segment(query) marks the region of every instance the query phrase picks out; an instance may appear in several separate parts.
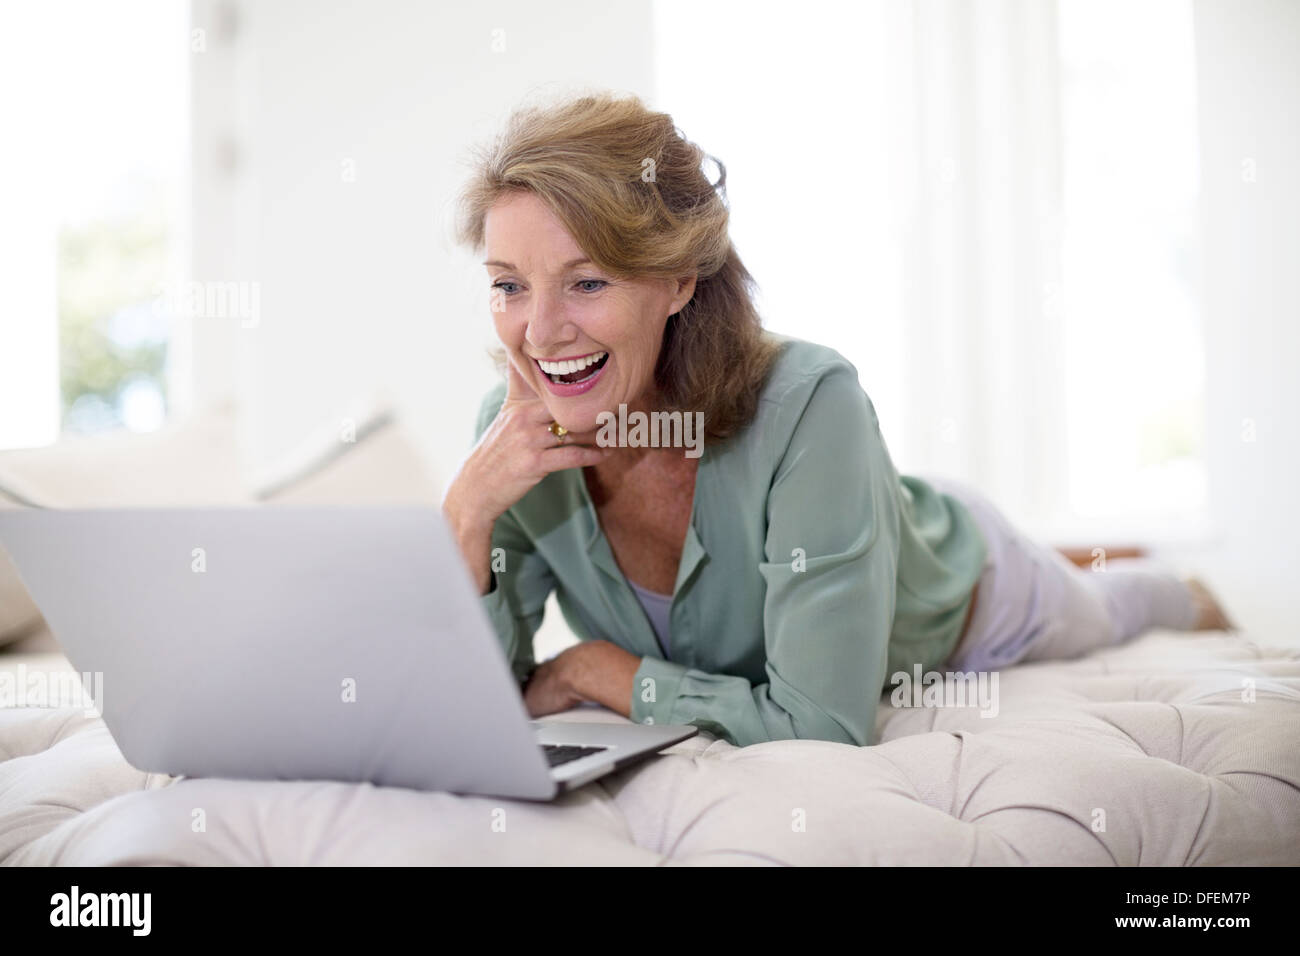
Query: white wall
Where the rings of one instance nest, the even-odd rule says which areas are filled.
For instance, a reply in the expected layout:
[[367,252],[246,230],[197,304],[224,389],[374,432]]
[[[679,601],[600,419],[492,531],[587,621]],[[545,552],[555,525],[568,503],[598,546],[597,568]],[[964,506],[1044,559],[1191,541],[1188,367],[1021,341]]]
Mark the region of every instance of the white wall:
[[1300,383],[1295,370],[1300,357],[1300,93],[1300,5],[1291,0],[1195,1],[1200,104],[1202,201],[1207,351],[1208,448],[1211,510],[1221,535],[1203,561],[1232,611],[1252,633],[1273,640],[1295,640],[1300,612],[1296,551],[1300,544]]
[[317,3],[295,0],[225,5],[199,0],[194,7],[195,27],[208,30],[208,49],[195,63],[195,279],[257,282],[261,295],[257,325],[214,319],[195,322],[196,404],[235,394],[247,415],[246,448],[253,466],[265,465],[319,424],[346,416],[350,399],[381,388],[392,396],[443,480],[470,445],[475,411],[495,376],[485,350],[493,341],[484,267],[449,241],[451,202],[466,173],[467,148],[498,131],[511,108],[529,94],[596,86],[648,95],[651,77],[650,2],[567,2],[560,17],[551,5],[513,1],[479,5],[403,1]]
[[[196,28],[210,27],[208,50],[195,60],[195,280],[232,279],[261,283],[261,318],[254,329],[232,322],[198,322],[194,330],[196,403],[237,395],[247,414],[246,448],[253,463],[266,463],[315,426],[346,415],[351,397],[387,388],[444,480],[467,448],[477,402],[494,377],[483,351],[493,342],[483,268],[447,239],[449,204],[463,179],[466,148],[498,130],[509,109],[532,91],[589,85],[653,96],[653,2],[566,1],[560,17],[553,6],[512,1],[485,6],[390,0],[380,3],[236,2],[224,30],[216,0],[194,0]],[[1300,170],[1300,6],[1289,0],[1195,1],[1201,134],[1211,497],[1217,537],[1176,556],[1220,588],[1232,613],[1252,631],[1277,639],[1295,632],[1294,552],[1300,537],[1300,508],[1290,490],[1296,485],[1300,388],[1292,373],[1298,350]],[[505,52],[492,52],[493,29],[505,29]],[[1241,440],[1246,418],[1254,420],[1254,442]]]

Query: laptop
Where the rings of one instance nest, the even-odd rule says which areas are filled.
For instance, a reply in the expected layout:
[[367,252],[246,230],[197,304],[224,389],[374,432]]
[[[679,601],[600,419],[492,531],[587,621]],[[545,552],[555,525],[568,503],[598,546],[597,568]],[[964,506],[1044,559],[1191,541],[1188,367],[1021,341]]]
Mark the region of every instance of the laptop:
[[179,776],[275,780],[321,779],[546,801],[697,734],[697,727],[529,718],[516,678],[440,511],[430,508],[380,507],[319,508],[271,505],[212,509],[0,510],[0,538],[67,657],[94,694],[96,706],[126,760],[139,770]]

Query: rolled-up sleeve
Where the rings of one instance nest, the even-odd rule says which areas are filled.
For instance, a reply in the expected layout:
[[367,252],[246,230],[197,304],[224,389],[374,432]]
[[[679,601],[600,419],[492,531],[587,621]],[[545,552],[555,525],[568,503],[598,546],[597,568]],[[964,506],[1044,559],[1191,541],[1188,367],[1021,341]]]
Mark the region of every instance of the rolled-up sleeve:
[[[496,633],[516,679],[522,682],[536,665],[532,639],[543,621],[546,600],[555,586],[555,578],[546,560],[537,553],[532,541],[508,510],[495,521],[491,542],[491,583],[489,591],[481,597],[482,606]],[[476,428],[476,441],[494,418],[502,402],[504,392],[503,387],[489,394],[481,407]]]
[[508,511],[497,520],[492,536],[493,562],[502,569],[492,571],[492,583],[489,591],[481,600],[517,680],[523,681],[536,665],[532,639],[543,621],[546,600],[554,587],[554,577],[547,563],[533,551],[531,544]]
[[883,441],[875,411],[851,364],[841,363],[822,373],[803,401],[784,402],[772,434],[790,436],[779,456],[768,497],[764,560],[756,570],[765,583],[763,618],[767,683],[757,684],[738,676],[712,674],[655,658],[644,658],[634,681],[632,718],[644,722],[693,724],[739,746],[773,740],[803,738],[867,745],[875,742],[875,717],[886,674],[889,639],[895,613],[900,525],[898,478]]

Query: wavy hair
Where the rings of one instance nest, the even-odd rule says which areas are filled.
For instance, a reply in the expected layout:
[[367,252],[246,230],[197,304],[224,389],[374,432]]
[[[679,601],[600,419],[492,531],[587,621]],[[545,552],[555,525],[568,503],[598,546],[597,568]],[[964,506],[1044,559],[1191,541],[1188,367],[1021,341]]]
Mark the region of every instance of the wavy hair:
[[[649,110],[637,96],[600,92],[580,95],[550,105],[521,107],[511,115],[503,132],[490,144],[474,149],[473,174],[460,193],[456,227],[456,241],[477,251],[483,250],[486,213],[502,197],[517,191],[530,191],[544,202],[593,262],[618,277],[669,277],[697,274],[693,296],[666,324],[654,377],[667,411],[703,412],[706,436],[716,439],[728,438],[753,419],[764,382],[780,349],[774,337],[766,334],[752,297],[757,287],[729,238],[724,164],[681,135],[669,114]],[[710,159],[718,168],[718,180],[711,184],[702,167]]]

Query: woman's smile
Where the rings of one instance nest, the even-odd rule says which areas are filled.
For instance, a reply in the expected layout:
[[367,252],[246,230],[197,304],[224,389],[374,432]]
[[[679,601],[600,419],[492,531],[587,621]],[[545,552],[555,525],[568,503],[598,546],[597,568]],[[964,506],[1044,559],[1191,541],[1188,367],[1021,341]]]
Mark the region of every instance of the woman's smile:
[[534,362],[541,371],[548,389],[557,396],[566,397],[582,394],[594,387],[611,359],[608,351],[596,351],[585,354],[548,360],[534,358]]

